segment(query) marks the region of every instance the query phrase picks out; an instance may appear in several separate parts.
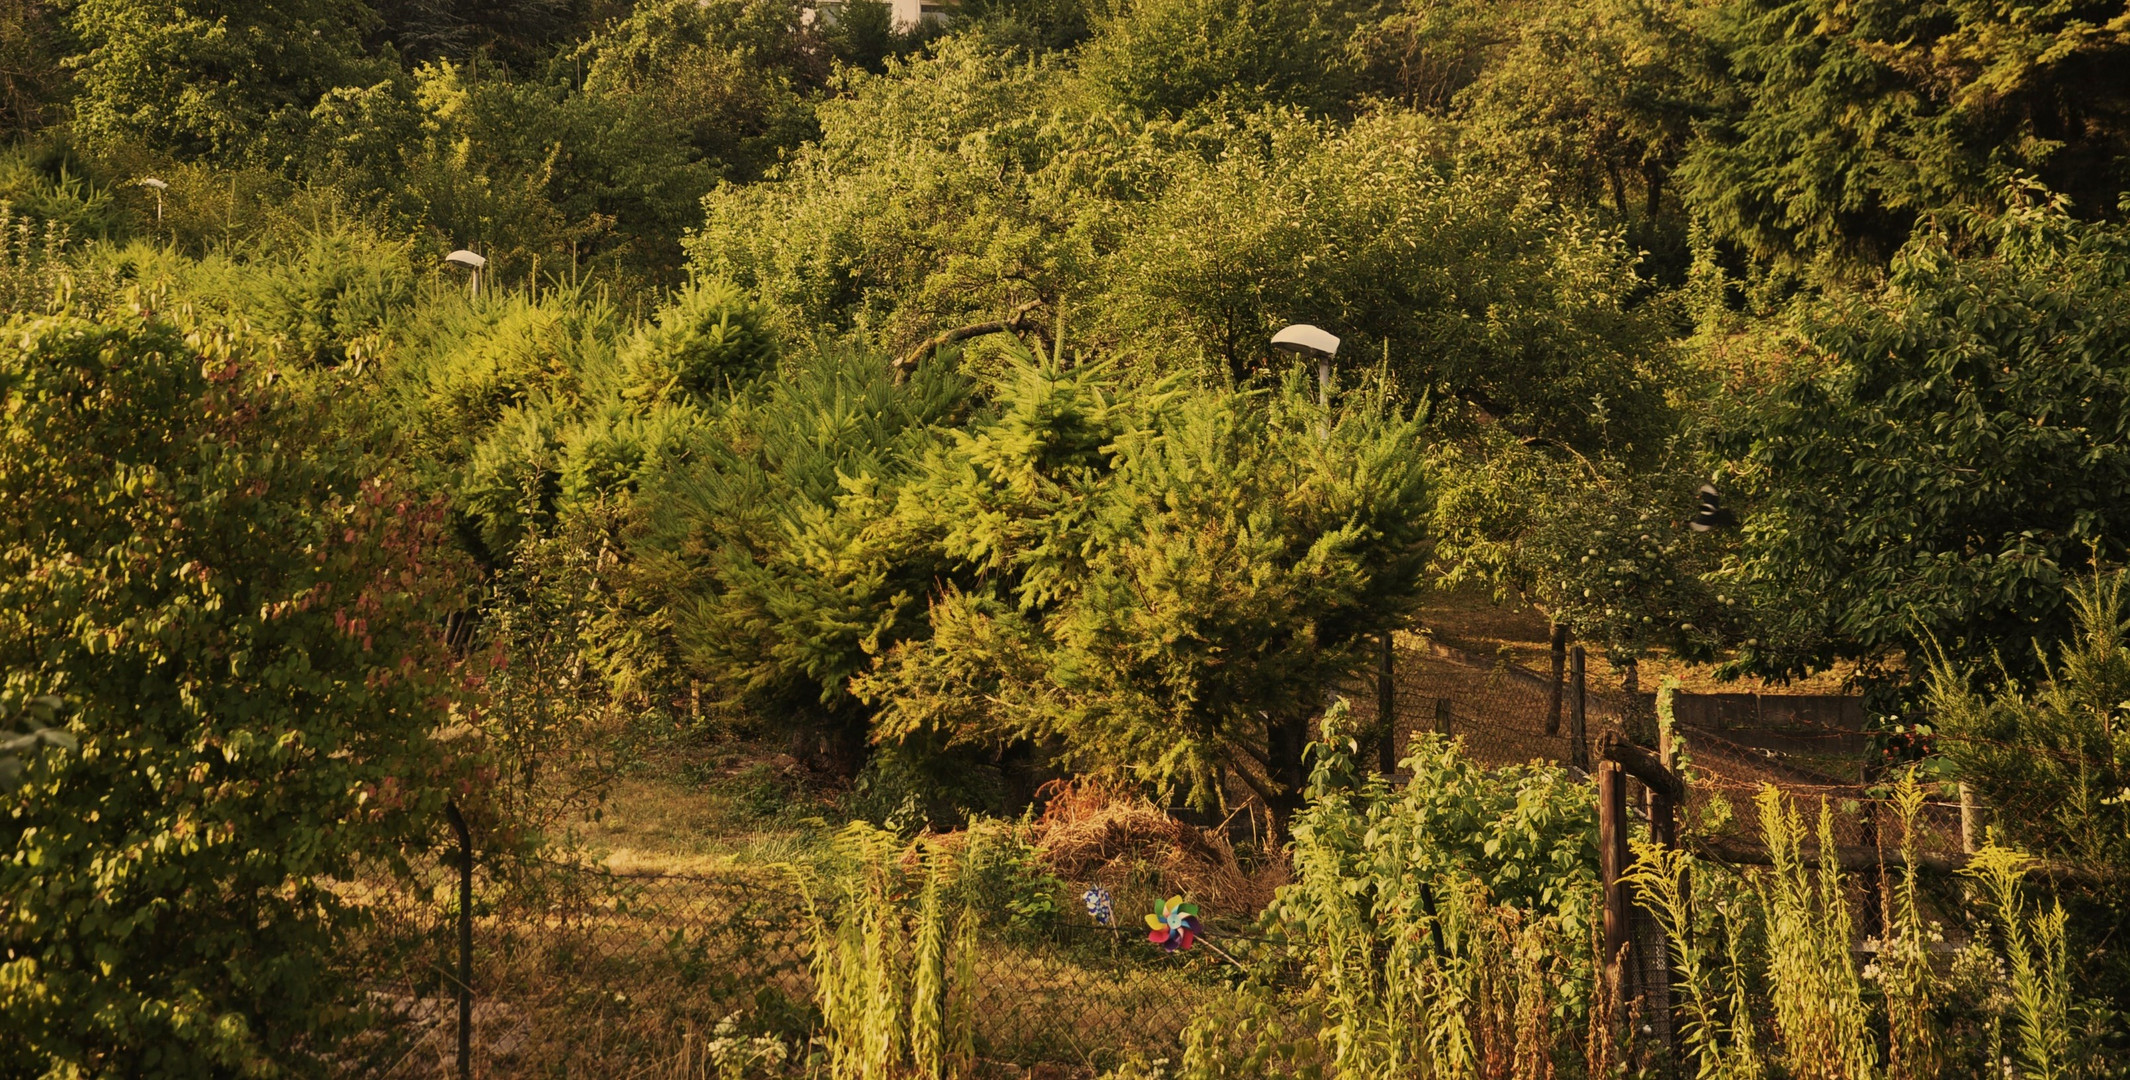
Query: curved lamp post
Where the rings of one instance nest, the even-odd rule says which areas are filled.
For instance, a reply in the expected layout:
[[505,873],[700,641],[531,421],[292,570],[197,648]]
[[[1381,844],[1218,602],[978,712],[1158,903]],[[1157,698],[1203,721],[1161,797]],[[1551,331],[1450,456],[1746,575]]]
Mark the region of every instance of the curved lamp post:
[[148,177],[136,181],[138,186],[152,190],[155,195],[157,210],[156,220],[158,225],[162,224],[163,216],[163,195],[169,185],[158,178]]
[[1341,339],[1311,324],[1294,324],[1283,329],[1272,337],[1273,349],[1297,355],[1313,357],[1317,359],[1320,404],[1328,407],[1328,395],[1331,376],[1331,363],[1340,345]]
[[444,261],[450,264],[467,268],[470,272],[470,292],[473,297],[478,298],[480,291],[481,276],[487,261],[483,256],[466,249],[458,249],[446,256]]

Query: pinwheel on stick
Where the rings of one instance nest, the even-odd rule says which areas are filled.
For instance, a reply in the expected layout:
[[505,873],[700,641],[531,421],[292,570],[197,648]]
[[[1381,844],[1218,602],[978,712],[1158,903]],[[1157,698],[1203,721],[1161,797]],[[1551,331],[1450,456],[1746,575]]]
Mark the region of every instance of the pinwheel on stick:
[[1148,936],[1149,941],[1162,947],[1164,951],[1173,952],[1189,949],[1195,942],[1202,928],[1198,915],[1199,909],[1196,904],[1185,903],[1180,895],[1169,899],[1160,912],[1147,914],[1146,920],[1151,929]]
[[1214,952],[1229,963],[1242,966],[1240,961],[1212,941],[1200,919],[1198,905],[1185,902],[1180,895],[1168,899],[1159,912],[1146,915],[1146,921],[1150,928],[1148,940],[1168,952],[1181,952],[1202,941]]
[[1088,913],[1098,925],[1106,927],[1113,925],[1113,908],[1112,899],[1107,890],[1097,887],[1091,887],[1084,892],[1082,899]]

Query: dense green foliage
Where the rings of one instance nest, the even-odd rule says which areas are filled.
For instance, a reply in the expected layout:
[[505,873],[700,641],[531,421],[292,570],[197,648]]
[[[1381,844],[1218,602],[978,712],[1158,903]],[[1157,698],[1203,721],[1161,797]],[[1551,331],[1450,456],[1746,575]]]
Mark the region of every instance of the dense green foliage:
[[79,131],[85,139],[113,144],[133,139],[152,149],[231,162],[247,160],[273,167],[300,150],[313,108],[335,87],[367,85],[385,72],[362,59],[360,36],[371,14],[361,0],[273,0],[266,2],[183,4],[134,0],[85,0],[72,6],[69,22],[83,49],[78,61],[80,91],[73,104]]
[[308,411],[266,386],[252,347],[211,326],[191,333],[141,310],[118,307],[93,320],[77,314],[9,321],[0,366],[0,496],[13,509],[0,524],[0,708],[8,714],[54,699],[76,746],[32,758],[1,819],[1,1004],[9,1032],[0,1065],[11,1076],[56,1070],[143,1075],[227,1075],[289,1060],[296,1048],[347,1022],[356,1003],[333,969],[343,906],[324,879],[347,876],[359,856],[394,853],[441,798],[445,685],[437,679],[436,592],[451,589],[453,558],[437,512],[381,480],[364,480],[303,431]]
[[[2130,695],[2130,599],[2121,570],[2076,580],[2066,588],[2074,632],[2050,654],[2032,658],[2040,670],[2031,680],[1982,688],[1975,672],[1940,655],[1926,685],[1925,710],[1944,768],[1967,783],[1974,797],[1996,810],[1985,825],[1999,841],[2069,865],[2120,866],[2130,862],[2130,735],[2121,718]],[[2070,933],[2076,948],[2089,952],[2111,982],[2125,981],[2130,963],[2095,935],[2124,923],[2125,898],[2107,883],[2078,882],[2060,892],[2075,915]]]
[[1300,805],[1309,718],[1321,709],[1331,677],[1363,666],[1372,643],[1410,611],[1421,585],[1425,487],[1419,462],[1420,418],[1405,416],[1377,390],[1351,394],[1336,413],[1318,407],[1300,376],[1263,395],[1158,386],[1131,394],[1093,364],[1064,369],[1050,358],[1021,360],[1003,376],[998,417],[931,453],[895,505],[892,550],[922,544],[952,574],[931,605],[929,638],[895,644],[857,687],[882,708],[877,730],[886,738],[1023,739],[1056,745],[1070,768],[1186,787],[1209,803],[1223,776],[1237,777],[1283,814]]
[[1806,670],[1845,656],[1883,662],[1897,650],[1915,657],[1926,644],[1964,662],[2001,660],[2023,671],[2033,656],[2025,641],[2060,637],[2069,629],[2063,575],[2091,559],[2120,559],[2130,526],[2123,518],[2127,440],[2124,360],[2130,353],[2130,292],[2125,286],[2126,234],[2118,227],[2075,224],[2044,205],[2021,209],[1989,225],[1987,249],[1957,256],[1942,237],[1922,235],[1897,259],[1886,291],[1828,299],[1799,310],[1796,358],[1758,374],[1764,384],[1747,388],[1722,441],[1738,483],[1755,498],[1745,554],[1732,571],[1739,586],[1759,593],[1763,638],[1744,653],[1748,661],[1775,670]]
[[[633,720],[776,738],[856,813],[905,827],[1027,807],[1042,780],[1090,773],[1203,807],[1254,798],[1297,843],[1295,907],[1359,923],[1319,974],[1354,980],[1340,1068],[1374,1068],[1402,988],[1469,989],[1522,948],[1584,949],[1582,790],[1543,770],[1484,776],[1431,743],[1412,760],[1428,789],[1320,777],[1311,809],[1305,755],[1331,700],[1437,587],[1482,582],[1601,650],[1621,672],[1661,654],[1776,678],[1854,672],[1880,710],[1969,740],[1903,744],[1996,798],[2036,785],[2075,795],[2016,838],[2047,858],[2121,865],[2112,599],[2064,600],[2075,571],[2123,561],[2130,186],[2130,14],[2111,2],[1807,0],[965,0],[911,26],[874,0],[815,8],[792,0],[0,0],[0,496],[0,1030],[0,1074],[224,1075],[297,1060],[347,1016],[327,943],[348,915],[321,882],[407,848],[447,794],[465,805],[491,853],[580,813],[601,787],[572,770]],[[1343,339],[1326,386],[1269,340],[1293,322]],[[1463,952],[1398,952],[1461,913],[1493,936]],[[1690,533],[1697,487],[1713,479],[1743,528]],[[1580,1009],[1582,989],[1540,964],[1547,1012]],[[477,287],[444,254],[465,247],[487,259]],[[1368,921],[1435,889],[1443,909]]]
[[648,563],[670,590],[678,645],[691,663],[712,676],[726,693],[825,747],[848,768],[859,759],[870,732],[866,716],[847,684],[885,644],[915,632],[937,563],[920,552],[860,547],[866,527],[883,514],[924,448],[967,409],[967,381],[941,366],[927,366],[900,386],[877,359],[831,352],[785,373],[740,399],[720,418],[721,439],[653,489]]
[[1728,86],[1680,170],[1689,198],[1718,232],[1758,256],[1791,262],[1834,260],[1867,267],[1881,263],[1903,245],[1913,224],[1932,216],[1993,205],[2002,181],[2015,174],[2033,175],[2095,214],[2113,210],[2130,156],[2130,94],[2119,74],[2130,57],[2130,28],[2118,3],[1999,4],[1748,0],[1714,7],[1705,24],[1707,37],[1724,58]]

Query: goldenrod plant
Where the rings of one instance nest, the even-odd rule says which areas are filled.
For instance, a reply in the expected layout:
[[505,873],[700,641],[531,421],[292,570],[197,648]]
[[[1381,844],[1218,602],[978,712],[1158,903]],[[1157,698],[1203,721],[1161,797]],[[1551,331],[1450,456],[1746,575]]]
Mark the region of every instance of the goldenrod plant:
[[2079,1074],[2072,1063],[2072,997],[2065,945],[2066,913],[2059,902],[2029,914],[2023,881],[2036,862],[2022,852],[1992,844],[1977,852],[1965,872],[1976,881],[1993,911],[1993,927],[2001,943],[2009,977],[2009,1004],[2014,1027],[2017,1067],[2022,1080],[2059,1080]]
[[[896,834],[855,822],[836,835],[836,847],[845,864],[835,884],[835,908],[826,911],[808,891],[814,934],[813,973],[821,1016],[822,1067],[833,1080],[951,1080],[972,1075],[975,912],[964,909],[950,919],[948,912],[955,868],[952,857],[927,843],[908,848]],[[917,895],[914,910],[906,895],[913,887]]]
[[1868,1080],[1876,1074],[1880,1057],[1869,1031],[1861,976],[1851,948],[1856,937],[1834,836],[1831,806],[1822,800],[1818,821],[1818,867],[1808,864],[1801,846],[1807,834],[1799,811],[1777,789],[1767,785],[1757,798],[1764,840],[1774,867],[1755,882],[1766,917],[1768,985],[1776,1026],[1782,1037],[1781,1059],[1799,1080]]

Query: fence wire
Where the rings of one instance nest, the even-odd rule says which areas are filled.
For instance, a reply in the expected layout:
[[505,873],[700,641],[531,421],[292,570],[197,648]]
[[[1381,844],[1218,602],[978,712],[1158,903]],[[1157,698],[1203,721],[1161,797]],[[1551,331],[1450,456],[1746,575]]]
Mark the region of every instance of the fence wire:
[[[1757,799],[1772,787],[1814,834],[1823,805],[1846,863],[1855,870],[1897,853],[1904,836],[1890,790],[1905,769],[1921,757],[1954,753],[1993,763],[1987,790],[1931,779],[1941,773],[1925,771],[1925,800],[1912,837],[1919,862],[1942,871],[1995,835],[2012,843],[2024,842],[2061,877],[2106,877],[2114,860],[2097,845],[2078,845],[2079,824],[2107,805],[2071,805],[2082,777],[2095,770],[2120,770],[2120,764],[2084,753],[1938,733],[1925,738],[1872,731],[1859,698],[1836,695],[1680,694],[1674,697],[1674,716],[1689,797],[1681,810],[1680,825],[1710,852],[1752,853],[1761,836]],[[1549,673],[1402,634],[1394,655],[1393,717],[1399,754],[1417,733],[1443,730],[1460,740],[1467,755],[1489,766],[1532,761],[1571,763],[1569,689],[1563,685],[1559,726],[1548,732],[1554,685]],[[1588,690],[1585,695],[1590,757],[1608,732],[1648,746],[1656,740],[1656,696]],[[1375,681],[1354,679],[1340,687],[1361,716],[1374,716],[1379,702]]]
[[[812,932],[804,899],[787,881],[744,873],[632,875],[574,865],[544,865],[503,880],[481,877],[474,906],[473,1057],[475,1076],[696,1078],[740,1073],[735,1064],[782,1062],[801,1072],[819,1026],[811,968]],[[1090,1077],[1129,1058],[1174,1060],[1191,1015],[1230,987],[1237,971],[1215,948],[1163,954],[1132,927],[1105,928],[1076,913],[1030,920],[1000,919],[980,937],[974,999],[977,1076]],[[1749,850],[1758,839],[1753,800],[1770,785],[1815,826],[1824,805],[1845,854],[1884,852],[1900,843],[1879,754],[1853,704],[1703,694],[1677,709],[1689,786],[1680,824],[1701,843],[1729,838]],[[456,893],[450,868],[440,864],[415,882],[349,890],[375,917],[366,941],[376,1033],[339,1053],[348,1075],[406,1078],[452,1075],[456,1043]],[[1483,765],[1572,760],[1569,694],[1563,691],[1559,725],[1548,731],[1555,693],[1551,677],[1502,661],[1405,638],[1394,655],[1393,744],[1401,753],[1420,732],[1446,731]],[[1585,732],[1592,758],[1607,732],[1647,739],[1655,726],[1651,697],[1586,691]],[[1938,794],[1925,807],[1915,837],[1924,859],[1952,860],[1984,810]],[[1642,1022],[1656,1033],[1668,1029],[1661,934],[1644,918],[1633,923],[1635,982],[1649,993]],[[1375,713],[1376,684],[1357,680],[1340,687],[1364,717]],[[1859,910],[1870,912],[1876,880],[1868,871],[1851,884]],[[1246,936],[1214,937],[1255,964]],[[2002,812],[2040,812],[2017,804]]]
[[[707,1077],[749,1058],[802,1067],[820,1020],[813,1003],[812,930],[803,897],[778,883],[739,875],[621,875],[593,867],[546,865],[503,882],[479,877],[474,924],[472,1059],[476,1077]],[[1130,1057],[1174,1058],[1185,1026],[1201,1004],[1225,990],[1234,971],[1227,958],[1261,944],[1240,934],[1215,934],[1213,947],[1168,954],[1147,941],[1144,928],[1100,926],[1086,915],[1000,920],[980,933],[972,998],[978,1076],[1092,1076]],[[375,918],[366,948],[374,959],[376,1036],[342,1053],[351,1073],[399,1079],[456,1075],[456,895],[449,868],[440,866],[412,885],[372,888],[366,901]]]

